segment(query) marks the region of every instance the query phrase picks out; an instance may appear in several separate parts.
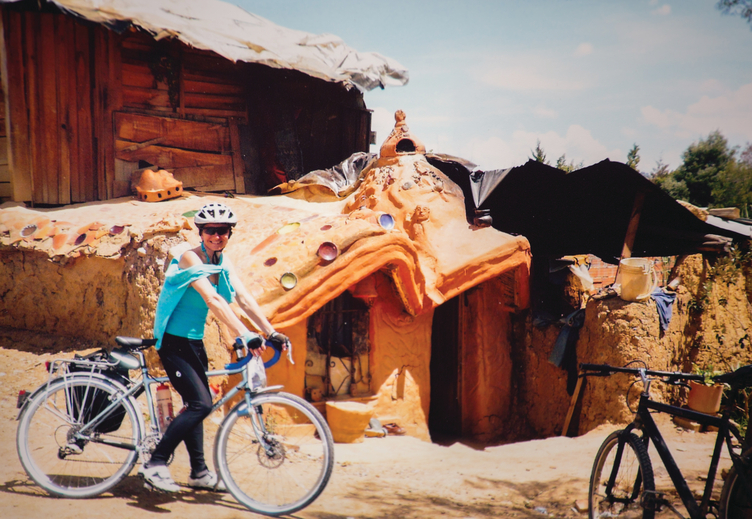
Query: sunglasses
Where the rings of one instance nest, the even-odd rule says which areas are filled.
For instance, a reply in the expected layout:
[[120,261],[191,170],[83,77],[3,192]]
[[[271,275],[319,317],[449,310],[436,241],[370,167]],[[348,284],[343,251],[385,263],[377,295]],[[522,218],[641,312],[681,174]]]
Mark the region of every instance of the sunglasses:
[[203,232],[209,235],[218,235],[223,236],[229,234],[230,230],[230,227],[204,227],[202,231]]

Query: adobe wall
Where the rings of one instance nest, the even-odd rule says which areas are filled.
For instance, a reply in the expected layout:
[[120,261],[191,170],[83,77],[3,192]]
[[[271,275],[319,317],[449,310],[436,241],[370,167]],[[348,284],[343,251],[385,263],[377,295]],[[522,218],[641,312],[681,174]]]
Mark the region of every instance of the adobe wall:
[[[654,369],[673,371],[692,371],[693,364],[725,371],[752,362],[752,307],[749,289],[749,269],[715,267],[700,255],[690,256],[678,269],[683,282],[678,288],[671,323],[665,332],[660,331],[658,315],[654,301],[627,302],[617,298],[587,301],[585,320],[576,346],[576,362],[601,363],[624,365],[631,360],[642,360]],[[536,328],[529,317],[521,326],[525,332],[515,353],[518,366],[518,419],[527,437],[545,437],[560,434],[571,399],[567,389],[567,372],[548,361],[560,329],[560,325],[550,325],[540,329]],[[574,415],[569,434],[582,434],[606,422],[625,423],[631,420],[632,415],[626,404],[626,393],[634,378],[618,374],[607,378],[592,378],[586,382],[580,405]],[[653,397],[663,401],[682,402],[683,395],[679,390],[656,383],[651,392]],[[638,394],[633,387],[630,396]]]

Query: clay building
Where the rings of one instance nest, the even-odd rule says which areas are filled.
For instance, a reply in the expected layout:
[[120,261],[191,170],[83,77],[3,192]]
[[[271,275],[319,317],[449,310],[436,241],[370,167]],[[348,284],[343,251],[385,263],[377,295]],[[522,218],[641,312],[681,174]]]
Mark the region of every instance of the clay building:
[[[400,111],[395,129],[382,146],[380,156],[371,160],[356,183],[337,193],[303,182],[285,184],[285,195],[269,197],[242,196],[222,198],[198,192],[156,203],[126,198],[59,209],[4,208],[0,213],[3,294],[8,302],[0,313],[0,326],[44,332],[109,343],[113,335],[150,336],[156,299],[168,256],[199,239],[190,216],[208,201],[224,201],[241,218],[227,252],[271,321],[293,339],[295,365],[283,362],[269,372],[270,383],[283,383],[288,391],[311,399],[325,411],[326,401],[352,401],[366,404],[376,416],[398,423],[407,433],[428,440],[434,435],[496,436],[513,403],[512,370],[513,315],[527,308],[530,255],[528,240],[467,222],[464,197],[458,186],[425,159],[425,148],[409,130]],[[206,339],[213,366],[229,361],[228,333],[213,321]]]
[[280,183],[335,164],[357,151],[367,151],[370,141],[370,113],[363,102],[363,91],[387,84],[401,85],[407,82],[407,72],[395,61],[372,53],[358,53],[332,35],[319,36],[284,28],[218,0],[180,2],[181,12],[171,10],[174,3],[161,0],[146,3],[55,0],[0,0],[0,199],[29,202],[35,205],[59,205],[110,199],[130,195],[132,177],[145,167],[154,166],[169,171],[189,190],[259,194]]

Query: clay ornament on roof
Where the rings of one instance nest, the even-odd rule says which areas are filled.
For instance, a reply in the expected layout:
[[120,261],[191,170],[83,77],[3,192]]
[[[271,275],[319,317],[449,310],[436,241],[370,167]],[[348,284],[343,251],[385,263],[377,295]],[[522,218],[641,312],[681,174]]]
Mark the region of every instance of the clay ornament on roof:
[[380,151],[380,157],[395,157],[400,155],[415,154],[425,155],[426,151],[425,147],[422,142],[413,135],[410,134],[410,130],[405,122],[406,116],[402,110],[398,110],[395,114],[395,127],[382,145]]
[[182,195],[182,182],[175,179],[172,173],[162,169],[155,173],[152,169],[147,169],[142,172],[140,180],[136,186],[136,190],[138,194],[138,199],[147,202],[156,202],[170,199],[178,197]]
[[351,214],[364,209],[391,214],[395,217],[396,227],[407,232],[411,239],[415,240],[424,235],[424,225],[442,225],[447,220],[457,219],[462,222],[466,222],[463,193],[460,188],[443,173],[428,163],[425,156],[425,145],[410,132],[405,121],[405,113],[400,110],[395,113],[395,127],[382,145],[379,158],[362,173],[360,184],[347,202],[344,212]]

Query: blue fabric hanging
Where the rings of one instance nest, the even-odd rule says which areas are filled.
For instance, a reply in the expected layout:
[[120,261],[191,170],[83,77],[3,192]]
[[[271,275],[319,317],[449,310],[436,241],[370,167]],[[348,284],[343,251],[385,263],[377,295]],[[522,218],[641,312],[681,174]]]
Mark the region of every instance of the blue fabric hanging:
[[666,331],[671,321],[673,304],[676,298],[676,293],[666,291],[662,288],[659,287],[651,294],[651,298],[655,301],[659,317],[661,331]]

